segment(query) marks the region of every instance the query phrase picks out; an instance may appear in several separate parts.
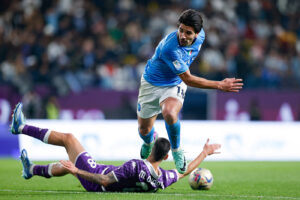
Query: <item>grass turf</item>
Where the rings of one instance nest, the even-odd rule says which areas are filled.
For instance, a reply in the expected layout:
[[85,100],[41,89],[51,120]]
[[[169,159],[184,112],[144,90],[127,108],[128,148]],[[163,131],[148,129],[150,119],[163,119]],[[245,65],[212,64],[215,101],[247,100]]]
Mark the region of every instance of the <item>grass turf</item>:
[[[211,170],[214,176],[214,184],[210,191],[195,191],[190,188],[187,181],[187,177],[164,190],[160,190],[156,193],[95,193],[85,192],[78,181],[71,174],[63,177],[47,179],[40,177],[34,177],[29,180],[24,180],[21,176],[22,167],[20,161],[9,159],[0,159],[0,199],[60,199],[127,199],[173,199],[171,200],[180,199],[237,199],[300,199],[300,162],[205,162],[200,166]],[[162,167],[168,169],[174,168],[173,162],[164,162]],[[102,163],[119,165],[123,162],[103,162]],[[35,163],[45,164],[45,162],[37,162]]]

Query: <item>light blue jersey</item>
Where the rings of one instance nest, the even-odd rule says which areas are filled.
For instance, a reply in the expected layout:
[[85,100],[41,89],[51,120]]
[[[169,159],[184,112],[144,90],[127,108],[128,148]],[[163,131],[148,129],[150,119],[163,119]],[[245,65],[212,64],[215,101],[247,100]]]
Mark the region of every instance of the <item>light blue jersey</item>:
[[177,31],[173,32],[165,37],[159,44],[156,49],[154,54],[151,59],[149,59],[145,68],[144,75],[144,79],[153,85],[158,86],[174,86],[180,84],[182,81],[178,75],[182,74],[188,70],[191,64],[197,56],[204,41],[205,37],[205,33],[203,28],[192,45],[188,46],[180,46],[178,40],[177,35]]

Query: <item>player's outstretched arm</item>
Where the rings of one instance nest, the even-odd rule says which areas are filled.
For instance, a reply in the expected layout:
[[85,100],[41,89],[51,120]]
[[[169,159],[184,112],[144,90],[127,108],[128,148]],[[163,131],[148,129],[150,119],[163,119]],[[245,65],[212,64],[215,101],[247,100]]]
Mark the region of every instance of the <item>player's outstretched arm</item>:
[[116,182],[116,180],[111,172],[106,175],[98,174],[87,172],[88,171],[78,169],[71,161],[69,161],[63,160],[59,162],[63,165],[63,167],[67,169],[69,173],[73,174],[75,176],[79,176],[89,181],[96,183],[105,187],[111,184]]
[[188,69],[187,71],[179,75],[179,76],[186,85],[193,87],[208,89],[217,89],[226,92],[239,92],[239,90],[241,90],[243,86],[242,79],[231,78],[227,78],[221,81],[214,81],[192,75]]
[[179,178],[182,178],[188,175],[189,174],[200,165],[201,162],[209,155],[220,153],[221,152],[215,152],[222,146],[219,144],[209,144],[209,140],[208,138],[205,144],[201,153],[191,162],[189,164],[186,172],[183,174],[177,173],[179,174]]

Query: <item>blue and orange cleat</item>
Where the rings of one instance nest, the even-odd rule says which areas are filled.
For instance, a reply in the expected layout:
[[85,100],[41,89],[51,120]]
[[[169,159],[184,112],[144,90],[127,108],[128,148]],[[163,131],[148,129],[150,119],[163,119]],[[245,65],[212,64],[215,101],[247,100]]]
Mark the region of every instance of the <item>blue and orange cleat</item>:
[[31,163],[28,157],[26,149],[23,149],[21,152],[20,158],[23,166],[22,177],[25,179],[29,179],[33,176],[30,172],[30,169],[33,164],[34,163]]
[[12,121],[10,127],[10,132],[13,134],[19,134],[22,132],[19,129],[21,125],[25,125],[25,119],[24,115],[22,111],[23,104],[20,101],[16,106],[13,113],[12,117]]

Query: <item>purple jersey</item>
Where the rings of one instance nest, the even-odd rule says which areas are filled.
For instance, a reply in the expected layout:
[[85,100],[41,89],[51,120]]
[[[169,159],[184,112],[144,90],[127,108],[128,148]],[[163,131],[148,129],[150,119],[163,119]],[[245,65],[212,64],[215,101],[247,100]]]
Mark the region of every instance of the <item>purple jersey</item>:
[[92,173],[107,174],[112,172],[117,182],[110,185],[106,187],[91,182],[79,177],[78,178],[83,186],[87,191],[95,191],[102,192],[100,191],[136,192],[156,192],[159,188],[163,189],[176,182],[177,182],[178,178],[177,172],[174,170],[165,170],[159,167],[159,174],[156,173],[153,167],[147,160],[133,159],[125,163],[121,166],[106,165],[96,164],[92,157],[88,153],[84,152],[85,153],[80,154],[76,160],[75,165],[80,169],[85,170]]

